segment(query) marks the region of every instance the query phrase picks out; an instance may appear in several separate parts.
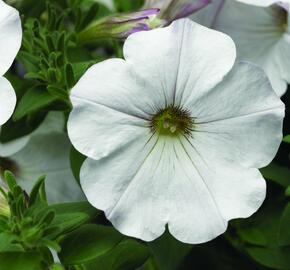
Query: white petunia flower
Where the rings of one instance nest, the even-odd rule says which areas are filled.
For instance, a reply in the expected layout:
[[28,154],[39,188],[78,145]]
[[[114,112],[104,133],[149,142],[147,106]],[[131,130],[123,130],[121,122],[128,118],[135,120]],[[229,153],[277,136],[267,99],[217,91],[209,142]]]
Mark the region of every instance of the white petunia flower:
[[84,199],[83,193],[73,177],[70,167],[69,154],[71,146],[66,134],[60,130],[64,127],[64,120],[61,113],[50,113],[41,126],[32,134],[23,138],[4,144],[0,144],[0,174],[5,170],[10,170],[15,174],[19,185],[29,193],[37,180],[41,175],[46,175],[46,179],[45,183],[48,200],[51,203],[56,203],[74,201],[78,201]]
[[233,41],[227,36],[219,32],[206,28],[187,19],[174,21],[169,27],[131,35],[124,44],[124,59],[111,59],[95,65],[89,69],[72,90],[71,97],[73,108],[68,121],[68,133],[73,144],[82,153],[89,157],[81,168],[81,184],[87,198],[92,205],[104,211],[106,216],[121,233],[149,241],[155,239],[163,233],[167,224],[171,234],[181,241],[189,243],[201,243],[212,239],[226,230],[228,220],[241,217],[248,217],[256,211],[264,200],[266,188],[265,182],[258,169],[268,164],[274,156],[282,139],[282,120],[284,116],[284,105],[273,91],[262,69],[248,63],[235,63],[236,53]]
[[21,23],[18,11],[4,3],[2,0],[0,0],[0,126],[4,124],[8,120],[12,114],[16,103],[16,98],[15,93],[11,85],[8,80],[2,77],[10,67],[16,55],[20,48],[21,44],[22,34]]
[[252,5],[263,6],[265,7],[268,6],[275,4],[288,5],[290,4],[290,0],[237,0],[237,1]]
[[[237,50],[240,58],[246,60],[253,62],[261,66],[265,71],[269,77],[274,89],[279,96],[283,95],[287,88],[287,83],[290,83],[290,25],[289,20],[290,16],[289,9],[289,1],[244,0],[247,4],[236,1],[229,0],[224,2],[223,7],[219,13],[217,19],[212,26],[213,28],[229,34],[234,40],[237,46]],[[251,3],[254,5],[249,5]]]

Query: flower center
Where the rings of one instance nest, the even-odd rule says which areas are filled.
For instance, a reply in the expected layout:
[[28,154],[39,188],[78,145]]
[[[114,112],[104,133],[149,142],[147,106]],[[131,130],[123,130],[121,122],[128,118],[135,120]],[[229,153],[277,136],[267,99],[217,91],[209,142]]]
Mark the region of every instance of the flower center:
[[189,111],[178,106],[171,105],[160,110],[152,117],[150,125],[152,132],[157,132],[161,135],[174,136],[182,135],[191,136],[194,126],[194,118],[191,116]]
[[289,30],[289,24],[290,26],[289,20],[289,16],[290,18],[289,12],[286,11],[285,8],[281,7],[277,7],[277,17],[282,28],[282,32],[288,32]]

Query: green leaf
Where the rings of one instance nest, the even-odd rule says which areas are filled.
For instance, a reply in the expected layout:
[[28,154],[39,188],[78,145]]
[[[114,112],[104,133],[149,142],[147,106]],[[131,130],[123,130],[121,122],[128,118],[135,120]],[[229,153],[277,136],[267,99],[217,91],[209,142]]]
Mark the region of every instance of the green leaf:
[[66,203],[50,205],[48,208],[52,210],[58,215],[72,213],[78,213],[80,212],[86,214],[91,218],[94,218],[98,216],[100,212],[100,211],[92,206],[86,201],[82,202],[78,202]]
[[290,196],[290,185],[286,188],[285,192],[285,196]]
[[149,249],[144,245],[133,240],[129,239],[121,242],[115,247],[110,251],[103,255],[98,257],[97,259],[90,263],[85,265],[86,269],[89,270],[101,269],[104,270],[128,270],[135,269],[141,266],[145,263],[148,258],[150,254]]
[[177,240],[167,232],[158,239],[153,242],[149,243],[148,244],[160,269],[161,270],[177,270],[185,258],[191,250],[193,246],[188,244],[185,244]]
[[41,239],[42,244],[56,251],[56,252],[60,252],[61,248],[57,242],[46,239]]
[[39,71],[38,68],[38,64],[40,60],[38,57],[34,56],[33,55],[29,53],[24,51],[20,51],[17,56],[17,58],[23,65],[26,70],[32,73],[36,73]]
[[59,257],[62,263],[66,265],[76,265],[86,263],[93,260],[109,251],[115,247],[115,246],[125,237],[111,227],[100,225],[87,224],[69,234],[65,237],[61,243],[62,250],[59,254]]
[[285,208],[282,215],[280,222],[280,226],[279,231],[278,240],[281,246],[282,245],[290,245],[290,203],[288,203]]
[[4,178],[8,186],[10,191],[12,192],[17,185],[15,177],[12,172],[8,171],[5,171],[4,176]]
[[73,147],[72,146],[70,153],[70,162],[72,171],[74,176],[78,183],[80,183],[80,179],[79,175],[81,167],[86,158],[85,156],[80,153]]
[[52,265],[50,270],[66,270],[59,264],[55,264],[53,265]]
[[41,176],[35,184],[32,189],[30,193],[29,200],[29,206],[31,206],[38,202],[38,201],[42,201],[46,203],[47,202],[45,192],[45,176]]
[[[9,233],[3,232],[1,233],[0,234],[0,253],[3,252],[23,251],[24,251],[23,247],[19,244],[17,242],[17,238],[16,236]],[[0,264],[1,266],[1,262]]]
[[40,111],[38,111],[37,114],[31,114],[27,117],[23,118],[19,121],[15,122],[11,119],[3,126],[1,126],[0,141],[3,143],[5,143],[32,133],[43,121],[46,115],[47,114]]
[[122,12],[135,11],[141,8],[144,2],[144,0],[125,1],[123,1],[125,0],[115,0],[113,1],[116,8],[119,12]]
[[233,222],[233,225],[237,224],[236,227],[237,232],[242,241],[250,244],[262,246],[276,247],[279,245],[278,234],[280,224],[280,220],[285,206],[285,204],[280,202],[279,199],[275,200],[272,200],[263,205],[263,207],[256,214],[249,219],[245,220],[238,220],[235,222]]
[[262,169],[261,168],[261,172],[265,178],[274,182],[286,188],[290,185],[290,171],[288,168],[279,166],[273,163],[268,166]]
[[252,247],[246,249],[249,254],[253,259],[261,264],[261,265],[272,268],[277,269],[289,270],[290,268],[290,247],[280,248],[266,248]]
[[72,66],[74,74],[75,80],[78,81],[88,68],[93,64],[95,63],[92,61],[85,61],[87,62],[83,62],[73,63]]
[[65,73],[66,85],[70,88],[72,88],[75,84],[76,83],[73,69],[72,65],[69,63],[67,64],[66,65],[65,69]]
[[[56,215],[52,222],[51,221],[50,227],[57,227],[59,231],[59,233],[64,234],[76,229],[85,223],[89,221],[89,217],[87,214],[79,212],[80,213],[75,212],[77,213],[72,213],[62,214]],[[53,232],[52,234],[48,236],[52,239],[56,238],[56,237],[60,235],[55,235]]]
[[29,89],[24,95],[17,106],[13,118],[16,121],[31,113],[39,110],[49,105],[54,102],[56,98],[47,93],[44,89],[40,88],[34,88],[36,87]]
[[98,3],[94,3],[90,8],[85,16],[81,22],[79,28],[78,26],[78,30],[80,30],[84,28],[90,23],[93,21],[97,14],[99,9],[99,5]]
[[289,143],[290,143],[290,135],[288,135],[284,137],[283,140],[284,142]]
[[4,253],[0,253],[0,270],[44,270],[45,268],[43,267],[42,258],[41,254],[36,252],[6,252]]
[[265,230],[260,230],[257,228],[253,227],[249,227],[238,230],[239,237],[240,237],[245,241],[249,243],[257,245],[266,246],[268,242],[267,236],[267,232],[263,231]]
[[47,90],[51,95],[52,96],[53,96],[58,99],[62,100],[66,102],[69,100],[69,96],[67,91],[64,89],[54,86],[49,86],[48,85]]
[[144,265],[144,267],[143,265],[144,270],[159,270],[159,269],[153,257],[150,257]]

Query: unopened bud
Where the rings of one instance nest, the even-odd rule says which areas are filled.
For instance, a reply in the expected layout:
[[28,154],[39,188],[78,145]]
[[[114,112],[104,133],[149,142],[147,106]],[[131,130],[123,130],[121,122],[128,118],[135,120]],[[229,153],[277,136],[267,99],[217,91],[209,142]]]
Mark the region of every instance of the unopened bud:
[[152,8],[126,14],[118,14],[114,16],[109,16],[96,21],[85,29],[78,35],[78,39],[80,43],[85,43],[93,41],[98,39],[105,38],[118,38],[122,39],[127,38],[130,34],[141,31],[146,31],[152,29],[151,23],[152,17],[159,13],[159,9],[155,8]]

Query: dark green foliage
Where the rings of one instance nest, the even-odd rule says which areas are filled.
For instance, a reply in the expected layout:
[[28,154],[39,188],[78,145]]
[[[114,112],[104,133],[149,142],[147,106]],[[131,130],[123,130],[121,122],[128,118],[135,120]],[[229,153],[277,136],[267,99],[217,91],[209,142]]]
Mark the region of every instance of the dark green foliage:
[[[11,213],[5,214],[0,214],[0,256],[1,260],[0,269],[6,269],[19,270],[22,263],[29,269],[34,269],[38,270],[45,269],[53,263],[53,259],[51,254],[49,248],[54,250],[59,253],[61,249],[59,243],[64,234],[69,233],[76,229],[83,224],[88,222],[93,219],[98,215],[98,211],[90,206],[87,202],[61,204],[49,206],[46,201],[45,184],[45,177],[40,177],[34,186],[29,195],[17,185],[17,181],[12,173],[5,171],[5,179],[8,189],[6,192],[2,187],[1,192],[6,201],[7,207],[8,205]],[[17,257],[17,261],[12,259]]]

